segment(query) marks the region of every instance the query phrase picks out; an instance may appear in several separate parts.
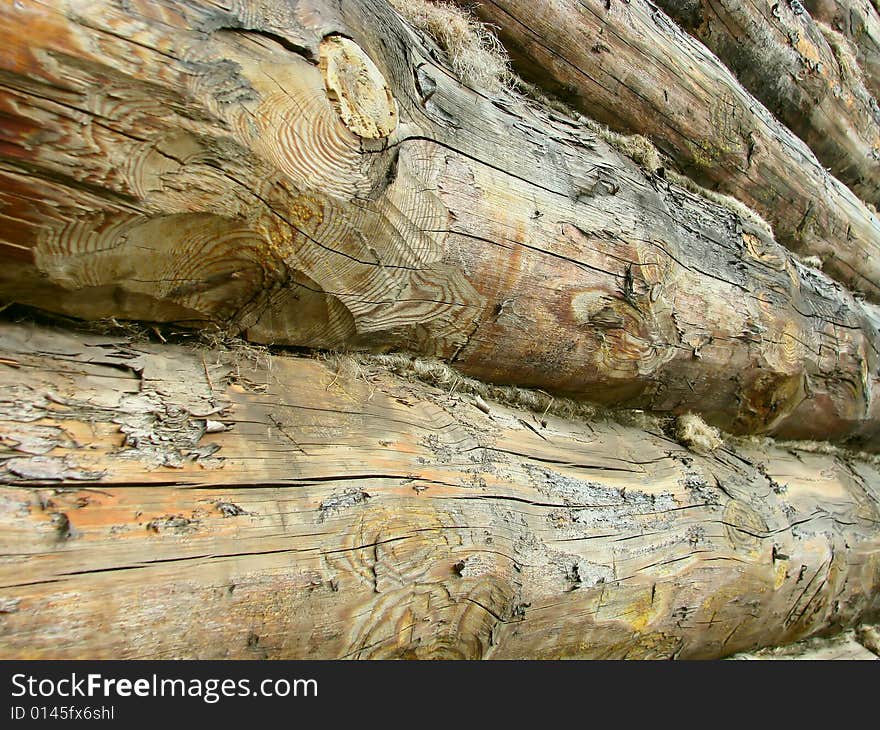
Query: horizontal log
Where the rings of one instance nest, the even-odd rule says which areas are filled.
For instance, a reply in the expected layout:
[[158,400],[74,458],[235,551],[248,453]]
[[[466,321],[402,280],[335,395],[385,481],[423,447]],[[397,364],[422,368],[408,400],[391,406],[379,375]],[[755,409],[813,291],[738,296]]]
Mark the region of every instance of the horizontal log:
[[729,442],[708,456],[691,453],[662,434],[605,422],[570,421],[524,411],[393,376],[387,371],[241,349],[209,349],[6,324],[0,326],[0,476],[0,549],[9,559],[0,564],[0,658],[711,658],[844,628],[880,612],[880,473],[875,465],[847,458]]
[[777,3],[766,0],[658,0],[658,4],[675,20],[712,50],[736,75],[740,82],[813,150],[821,163],[865,201],[880,203],[880,108],[864,84],[863,78],[844,40],[834,32],[817,24],[801,4]]
[[[28,43],[5,55],[0,202],[7,225],[0,230],[0,297],[85,318],[117,317],[206,326],[216,322],[258,342],[325,348],[406,350],[451,361],[463,372],[486,381],[533,386],[615,405],[678,413],[694,410],[728,431],[849,440],[865,449],[880,448],[877,327],[875,312],[813,269],[802,266],[761,230],[736,214],[638,168],[583,127],[509,94],[487,98],[459,84],[383,2],[346,3],[343,17],[320,5],[307,18],[264,16],[246,3],[236,16],[204,4],[167,2],[144,5],[69,2],[63,12],[28,2],[0,9],[9,37],[28,37]],[[368,82],[348,86],[355,71]]]
[[864,81],[868,89],[876,98],[880,98],[880,16],[871,0],[805,0],[804,5],[814,19],[825,24],[848,39],[853,46],[858,64],[863,73]]
[[524,0],[487,0],[474,8],[479,17],[499,28],[499,35],[521,75],[616,130],[648,136],[685,174],[706,186],[736,197],[768,220],[779,242],[799,253],[820,258],[824,272],[876,301],[880,292],[880,222],[858,197],[824,168],[812,151],[742,87],[734,75],[704,46],[684,32],[649,0],[607,3],[603,0],[563,0],[535,5]]
[[838,660],[855,661],[878,661],[880,657],[859,641],[859,633],[851,631],[829,637],[810,639],[787,646],[767,648],[753,653],[739,654],[731,658],[739,660],[780,660],[784,661],[797,660],[820,661]]

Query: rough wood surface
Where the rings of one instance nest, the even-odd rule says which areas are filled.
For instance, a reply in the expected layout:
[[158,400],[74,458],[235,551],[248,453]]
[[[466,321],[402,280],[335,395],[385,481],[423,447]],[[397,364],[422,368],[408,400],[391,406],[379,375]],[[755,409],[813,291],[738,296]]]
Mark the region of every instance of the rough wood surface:
[[868,450],[880,446],[876,314],[820,273],[798,263],[760,229],[722,207],[646,173],[579,125],[511,95],[488,98],[458,83],[382,1],[346,2],[340,16],[328,2],[312,9],[276,4],[274,15],[245,2],[223,11],[207,3],[111,3],[71,0],[55,7],[25,1],[0,8],[3,31],[9,38],[30,37],[3,55],[0,169],[2,206],[0,296],[85,318],[112,317],[227,325],[256,341],[308,346],[401,349],[442,358],[480,379],[543,388],[611,404],[669,412],[698,411],[714,424],[735,432],[843,439]]
[[736,197],[765,217],[772,226],[777,239],[795,252],[820,257],[825,271],[851,288],[876,300],[880,291],[880,221],[843,183],[831,176],[809,148],[742,87],[738,80],[706,47],[688,35],[648,0],[608,3],[603,0],[561,0],[551,3],[534,3],[523,0],[487,0],[474,8],[481,18],[499,27],[499,33],[520,74],[618,131],[645,134],[688,175],[707,186]]
[[390,376],[386,371],[331,369],[319,360],[187,347],[5,324],[0,327],[0,473],[0,547],[0,657],[379,658],[717,657],[849,626],[880,611],[880,473],[873,465],[831,456],[728,444],[710,457],[698,456],[660,435],[609,423],[568,422],[488,403],[488,414],[469,398]]
[[809,639],[783,647],[766,648],[756,652],[738,654],[730,658],[736,660],[797,660],[820,661],[836,660],[857,661],[875,661],[880,660],[880,656],[872,652],[857,640],[854,632],[850,631],[831,637]]
[[880,98],[880,16],[871,0],[805,0],[804,5],[812,17],[845,36],[852,44],[867,87],[876,98]]
[[838,33],[816,23],[801,3],[777,2],[769,0],[658,0],[658,5],[715,53],[736,75],[746,88],[760,100],[813,150],[820,162],[864,200],[880,203],[880,108],[864,84],[861,72],[845,41]]

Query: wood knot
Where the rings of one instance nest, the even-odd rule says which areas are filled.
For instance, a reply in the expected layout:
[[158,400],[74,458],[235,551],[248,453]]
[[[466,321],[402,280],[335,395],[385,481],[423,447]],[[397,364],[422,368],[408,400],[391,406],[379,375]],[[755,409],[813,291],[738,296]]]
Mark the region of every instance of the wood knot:
[[366,53],[352,40],[340,36],[330,35],[322,41],[319,51],[320,66],[327,94],[342,121],[349,130],[361,138],[370,139],[381,139],[389,136],[397,126],[398,118],[397,105],[383,75]]
[[488,575],[477,578],[457,578],[455,582],[417,583],[382,595],[358,612],[363,624],[345,654],[358,659],[471,660],[487,658],[501,642],[505,626],[513,617],[516,592],[513,586],[501,576]]
[[725,508],[722,519],[727,539],[734,550],[751,553],[760,549],[761,539],[767,536],[768,527],[763,518],[750,506],[738,500],[731,500]]
[[370,586],[375,593],[384,593],[422,580],[440,558],[450,551],[450,532],[444,527],[455,523],[452,518],[428,505],[413,501],[397,503],[393,507],[368,506],[367,497],[357,497],[354,492],[333,495],[322,502],[319,510],[322,516],[345,507],[360,505],[364,510],[353,527],[342,539],[344,550],[324,556],[330,567],[337,574],[352,578],[359,583]]

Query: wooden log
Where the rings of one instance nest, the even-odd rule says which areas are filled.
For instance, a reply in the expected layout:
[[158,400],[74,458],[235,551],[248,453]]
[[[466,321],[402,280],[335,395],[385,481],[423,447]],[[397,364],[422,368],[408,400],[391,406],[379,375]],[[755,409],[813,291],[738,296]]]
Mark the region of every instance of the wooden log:
[[321,360],[147,342],[8,324],[0,325],[0,475],[0,545],[7,558],[0,566],[0,658],[711,658],[844,628],[880,612],[880,475],[876,466],[850,458],[730,443],[703,457],[656,433],[614,424],[568,421],[487,402],[488,414],[469,397],[393,376],[383,369],[330,367]]
[[764,0],[658,0],[658,4],[674,19],[711,49],[736,75],[746,88],[760,100],[790,129],[809,145],[823,165],[865,201],[880,203],[880,108],[865,86],[860,72],[843,38],[816,23],[800,3],[778,3]]
[[254,341],[315,347],[407,350],[452,361],[463,372],[483,380],[543,388],[609,404],[671,412],[700,411],[714,424],[735,432],[843,439],[868,450],[880,447],[877,324],[873,310],[811,268],[802,266],[758,228],[722,207],[645,172],[574,122],[507,94],[489,98],[460,85],[382,1],[345,3],[344,17],[319,3],[309,15],[267,15],[247,2],[223,12],[208,4],[166,2],[117,5],[73,0],[57,8],[26,2],[0,9],[6,36],[29,39],[5,55],[0,178],[4,220],[0,296],[85,318],[113,317],[229,326]]
[[522,0],[487,0],[474,9],[481,18],[499,28],[499,34],[521,75],[616,130],[646,135],[686,174],[706,186],[734,196],[766,218],[779,241],[795,252],[821,258],[823,270],[838,280],[876,300],[878,295],[880,224],[874,214],[841,182],[829,174],[810,149],[740,85],[735,76],[703,45],[686,34],[654,4],[645,0],[607,3],[603,0],[564,0],[536,5]]
[[875,98],[880,98],[880,18],[874,5],[870,0],[805,0],[804,5],[814,19],[825,24],[848,39],[853,46],[858,64],[863,73],[866,86]]
[[766,648],[757,652],[739,654],[731,658],[738,660],[757,660],[768,661],[781,660],[785,661],[796,660],[821,661],[835,660],[858,661],[879,661],[880,657],[858,641],[856,632],[851,631],[825,638],[818,638],[810,639],[784,647],[778,647]]

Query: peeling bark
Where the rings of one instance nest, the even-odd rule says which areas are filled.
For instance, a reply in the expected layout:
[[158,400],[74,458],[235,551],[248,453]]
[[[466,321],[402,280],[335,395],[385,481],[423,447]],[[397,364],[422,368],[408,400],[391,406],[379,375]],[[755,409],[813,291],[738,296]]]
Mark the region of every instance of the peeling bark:
[[718,657],[846,627],[880,613],[880,473],[874,465],[845,458],[728,443],[706,457],[688,451],[662,435],[609,423],[574,422],[483,403],[377,371],[332,370],[316,359],[262,355],[243,364],[240,353],[3,324],[0,333],[4,357],[0,367],[0,544],[16,560],[0,566],[0,656],[40,658],[673,658]]

